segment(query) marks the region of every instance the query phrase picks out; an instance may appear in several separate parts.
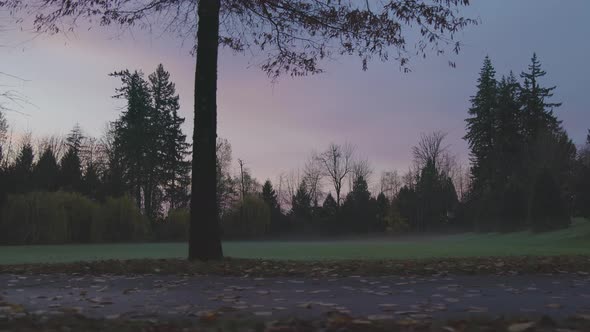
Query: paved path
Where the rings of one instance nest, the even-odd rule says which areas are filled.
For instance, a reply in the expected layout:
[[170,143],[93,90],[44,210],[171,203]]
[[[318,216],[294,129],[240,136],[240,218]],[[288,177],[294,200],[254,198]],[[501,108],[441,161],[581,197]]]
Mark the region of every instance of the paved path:
[[70,276],[62,275],[28,276],[0,275],[0,318],[24,310],[41,314],[53,314],[76,311],[92,317],[151,319],[156,317],[183,318],[199,317],[213,311],[236,312],[247,312],[271,318],[280,318],[294,315],[303,318],[313,318],[329,311],[343,311],[356,315],[383,318],[413,317],[417,319],[461,317],[475,315],[529,315],[550,314],[556,318],[582,313],[590,313],[590,277],[577,275],[543,276],[469,276],[412,278],[396,277],[351,277],[328,279],[253,278],[222,277],[123,276]]

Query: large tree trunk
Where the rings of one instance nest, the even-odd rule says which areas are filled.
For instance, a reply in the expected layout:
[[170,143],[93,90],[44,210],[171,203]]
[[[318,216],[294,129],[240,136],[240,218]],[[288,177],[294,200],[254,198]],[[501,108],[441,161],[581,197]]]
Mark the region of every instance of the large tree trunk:
[[219,21],[220,0],[200,0],[198,7],[198,24],[196,66],[195,87],[195,110],[193,140],[193,161],[192,166],[191,211],[189,246],[189,260],[211,260],[223,258],[218,219],[218,209],[216,201],[216,165],[217,111],[216,104]]

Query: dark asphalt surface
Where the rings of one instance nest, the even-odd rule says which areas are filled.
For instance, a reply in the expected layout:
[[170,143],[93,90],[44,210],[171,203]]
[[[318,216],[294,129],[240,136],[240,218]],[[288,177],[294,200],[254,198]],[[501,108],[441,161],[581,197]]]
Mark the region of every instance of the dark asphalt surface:
[[469,317],[475,315],[522,315],[535,316],[543,314],[559,317],[590,313],[590,277],[579,275],[488,276],[408,277],[349,277],[328,279],[252,278],[224,277],[124,276],[77,276],[55,275],[36,276],[0,275],[0,318],[22,314],[22,310],[42,315],[48,315],[66,312],[78,312],[91,317],[152,319],[161,318],[196,318],[213,311],[240,313],[248,312],[263,317],[275,318],[288,317],[314,318],[330,311],[341,311],[357,316],[368,316],[374,319],[408,317],[419,319]]

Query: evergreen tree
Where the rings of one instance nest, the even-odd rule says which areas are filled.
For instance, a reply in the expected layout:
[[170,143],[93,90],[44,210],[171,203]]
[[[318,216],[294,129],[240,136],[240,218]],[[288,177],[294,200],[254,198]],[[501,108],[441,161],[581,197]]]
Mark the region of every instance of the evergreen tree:
[[47,191],[56,191],[58,188],[58,179],[60,175],[60,171],[55,154],[52,147],[48,145],[43,152],[33,170],[33,175],[34,185],[36,189]]
[[478,79],[477,92],[471,99],[471,106],[467,113],[472,117],[466,119],[467,125],[467,133],[464,137],[467,141],[471,151],[473,183],[475,190],[482,192],[489,183],[493,169],[492,162],[493,158],[495,121],[498,103],[497,96],[497,82],[495,78],[495,70],[489,57],[486,57]]
[[376,202],[376,223],[374,227],[374,231],[384,232],[388,225],[388,218],[390,214],[391,207],[391,203],[382,191],[377,197]]
[[362,176],[358,176],[354,181],[352,190],[348,193],[342,206],[343,216],[345,219],[348,230],[357,233],[370,231],[373,225],[375,225],[375,212],[371,205],[371,195],[368,189],[368,185],[366,181]]
[[312,217],[312,200],[310,195],[307,190],[307,186],[305,181],[301,181],[297,191],[292,200],[292,207],[291,214],[297,221],[302,222],[309,222]]
[[151,97],[155,120],[151,126],[155,131],[154,135],[158,135],[158,145],[154,147],[162,150],[153,155],[161,160],[153,160],[160,165],[155,166],[159,170],[165,196],[171,208],[180,207],[186,207],[188,203],[188,191],[190,183],[191,162],[186,159],[190,156],[190,145],[186,141],[186,137],[180,128],[186,119],[178,116],[179,104],[179,98],[175,90],[175,84],[170,81],[170,74],[164,68],[161,63],[153,74],[149,75]]
[[280,207],[278,201],[277,195],[274,189],[270,180],[266,180],[262,188],[261,196],[263,200],[267,203],[271,210],[280,211]]
[[[127,105],[119,119],[114,124],[114,150],[121,168],[123,180],[135,201],[137,207],[141,209],[149,215],[153,213],[151,209],[151,191],[146,196],[145,187],[146,181],[150,182],[152,174],[158,170],[151,167],[158,144],[158,139],[152,125],[154,119],[148,83],[144,79],[142,72],[138,71],[131,72],[126,70],[119,72],[112,73],[111,76],[120,78],[123,86],[117,89],[117,94],[113,97],[127,100]],[[149,187],[148,191],[154,188]]]
[[82,187],[81,192],[86,196],[93,199],[97,200],[100,198],[100,194],[102,185],[99,172],[97,166],[94,164],[89,164],[86,168],[82,180]]
[[546,88],[540,85],[540,81],[547,73],[542,69],[540,62],[537,57],[536,53],[534,53],[527,71],[520,74],[524,81],[521,91],[521,100],[523,115],[523,132],[529,143],[535,141],[539,133],[545,131],[554,132],[558,131],[561,122],[557,119],[553,113],[554,108],[561,106],[561,103],[552,103],[547,100],[553,96],[553,92],[556,88],[555,86]]
[[82,145],[83,135],[80,128],[77,124],[72,130],[66,139],[67,145],[68,147],[66,152],[60,162],[60,179],[59,184],[61,189],[68,191],[73,191],[80,192],[82,185],[82,165],[80,157],[80,152]]
[[273,232],[277,232],[286,231],[287,225],[286,220],[283,215],[279,204],[277,194],[272,185],[271,180],[266,180],[262,187],[261,196],[262,200],[269,206],[271,216],[270,230]]
[[32,146],[29,142],[25,142],[22,146],[10,171],[9,182],[11,183],[9,187],[14,188],[14,193],[25,193],[31,191],[33,188],[32,176],[34,165],[34,154]]

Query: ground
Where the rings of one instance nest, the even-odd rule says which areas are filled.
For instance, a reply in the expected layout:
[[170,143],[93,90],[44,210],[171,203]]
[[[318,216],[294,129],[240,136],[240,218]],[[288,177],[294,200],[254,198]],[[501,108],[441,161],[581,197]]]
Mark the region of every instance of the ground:
[[498,331],[521,332],[544,331],[590,331],[590,223],[578,219],[570,229],[544,234],[469,234],[429,237],[406,237],[391,239],[320,241],[285,241],[229,242],[225,244],[226,254],[235,258],[209,263],[189,262],[180,258],[185,256],[186,246],[179,244],[150,244],[1,247],[0,252],[0,331],[204,331],[345,331]]
[[[554,255],[590,255],[590,222],[578,218],[570,228],[554,232],[537,234],[526,232],[503,234],[492,233],[488,234],[477,234],[471,233],[445,236],[376,238],[367,240],[305,241],[231,241],[224,243],[225,256],[239,258],[291,260],[377,259],[411,259],[449,257],[471,257],[529,255],[543,256]],[[188,250],[186,243],[150,243],[144,244],[62,245],[56,246],[18,246],[2,247],[0,251],[0,264],[41,263],[50,263],[112,259],[171,258],[185,258]]]

